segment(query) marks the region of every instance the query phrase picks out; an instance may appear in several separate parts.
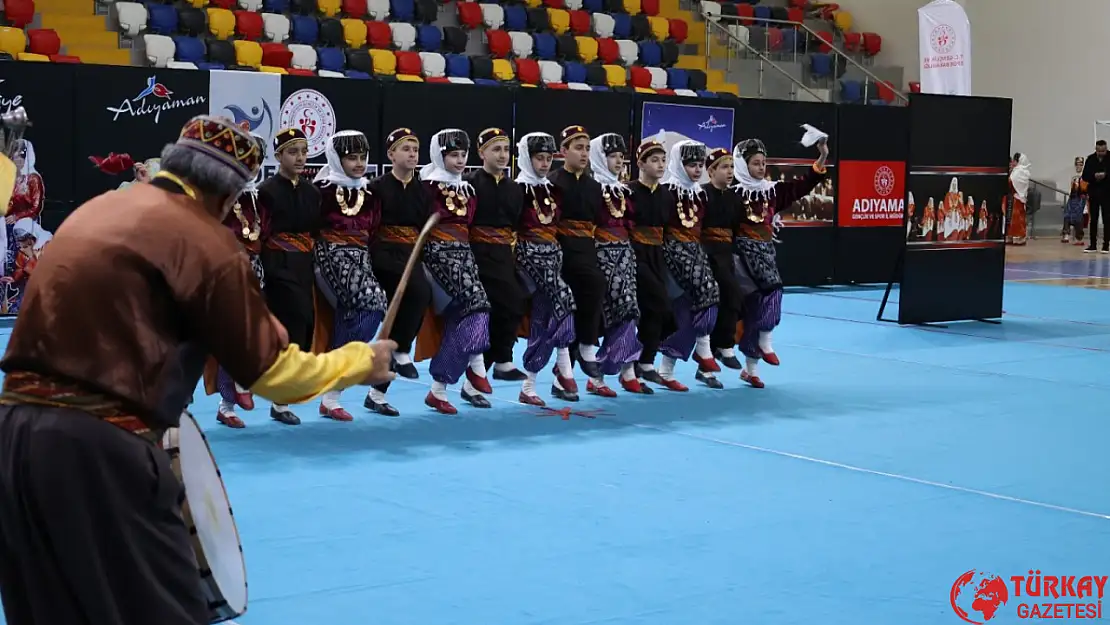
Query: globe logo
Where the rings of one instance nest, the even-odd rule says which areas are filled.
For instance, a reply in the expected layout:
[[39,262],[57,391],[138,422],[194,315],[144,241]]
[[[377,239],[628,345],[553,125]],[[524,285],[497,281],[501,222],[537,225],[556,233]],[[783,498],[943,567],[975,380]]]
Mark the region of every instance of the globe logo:
[[[951,587],[950,602],[954,611],[963,621],[976,625],[981,625],[995,617],[999,608],[1009,602],[1008,589],[1004,580],[996,575],[972,569],[958,577]],[[979,617],[983,620],[974,620]]]

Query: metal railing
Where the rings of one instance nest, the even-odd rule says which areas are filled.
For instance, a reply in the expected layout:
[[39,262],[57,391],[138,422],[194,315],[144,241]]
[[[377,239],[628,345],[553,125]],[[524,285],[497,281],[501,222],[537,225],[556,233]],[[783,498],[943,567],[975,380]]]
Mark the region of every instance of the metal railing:
[[[726,24],[755,19],[720,15],[709,16],[701,14],[706,23],[706,43],[705,58],[707,71],[711,66],[713,33],[724,34],[726,41],[732,44],[726,58],[726,72],[731,68],[732,48],[737,47],[754,54],[759,58],[760,63],[759,96],[763,97],[763,78],[766,64],[788,77],[791,83],[791,99],[796,98],[797,92],[795,87],[799,87],[820,100],[824,99],[776,63],[766,54],[750,44],[735,36],[728,28]],[[840,57],[864,74],[865,78],[863,83],[864,95],[868,92],[870,83],[886,85],[901,102],[908,104],[909,100],[907,95],[884,81],[830,41],[824,40],[818,32],[801,22],[766,18],[756,20],[761,25],[775,24],[793,30],[800,36],[805,35],[807,50],[810,39],[822,41],[836,57]],[[793,60],[797,62],[798,54],[797,44],[793,50]],[[769,31],[763,35],[769,39]],[[828,101],[832,100],[831,91]],[[835,69],[840,63],[834,63]]]

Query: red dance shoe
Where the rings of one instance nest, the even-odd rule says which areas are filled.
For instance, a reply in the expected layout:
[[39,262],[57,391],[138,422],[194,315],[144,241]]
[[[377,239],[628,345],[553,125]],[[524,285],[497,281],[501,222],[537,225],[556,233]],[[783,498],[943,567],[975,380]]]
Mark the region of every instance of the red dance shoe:
[[746,370],[741,372],[740,376],[741,380],[749,383],[753,387],[759,389],[765,388],[764,382],[757,376],[752,376]]
[[772,352],[761,352],[762,359],[770,365],[775,366],[780,365],[780,360],[775,352],[771,351]]
[[669,390],[676,392],[687,392],[689,388],[677,380],[673,379],[668,380],[664,379],[662,382],[662,385]]
[[714,358],[702,358],[695,354],[693,358],[698,365],[700,371],[716,373],[721,371],[720,366]]
[[490,394],[492,393],[492,388],[486,376],[480,376],[471,369],[467,367],[466,374],[466,378],[470,383],[479,393]]
[[424,404],[442,414],[451,415],[456,415],[458,411],[451,403],[445,400],[438,399],[431,391],[426,396]]
[[523,404],[544,408],[546,405],[544,401],[538,396],[525,394],[523,391],[519,393],[518,401]]
[[593,381],[589,380],[587,383],[587,392],[601,397],[612,398],[617,396],[616,392],[605,384],[595,385]]
[[573,377],[564,377],[560,374],[557,365],[553,368],[552,372],[556,377],[561,388],[565,391],[576,394],[578,391],[577,383]]
[[222,424],[230,428],[237,429],[245,428],[245,424],[239,417],[234,414],[229,414],[218,411],[217,416],[217,421]]
[[639,379],[635,378],[628,380],[621,378],[620,383],[621,387],[627,392],[641,394],[648,394],[644,392],[647,387],[642,385]]
[[319,409],[320,416],[338,421],[345,422],[353,421],[353,416],[342,407],[338,407],[331,409],[326,408],[322,402]]
[[235,402],[237,405],[245,410],[251,410],[255,407],[253,399],[253,394],[248,391],[243,393],[235,392]]

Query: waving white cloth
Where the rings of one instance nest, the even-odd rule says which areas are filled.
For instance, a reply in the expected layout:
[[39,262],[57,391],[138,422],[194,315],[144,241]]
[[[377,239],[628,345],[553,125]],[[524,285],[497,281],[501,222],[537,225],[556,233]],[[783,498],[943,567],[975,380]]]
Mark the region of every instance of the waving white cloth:
[[471,185],[464,180],[462,173],[453,173],[445,170],[441,137],[447,133],[464,132],[457,129],[444,129],[435,134],[432,138],[429,148],[430,163],[424,166],[419,172],[420,180],[440,183],[453,190],[461,193],[467,197],[474,195],[474,191]]
[[828,139],[829,135],[813,126],[808,124],[802,124],[802,128],[806,131],[801,140],[801,144],[805,147],[811,147],[823,139]]
[[531,155],[528,149],[528,143],[530,138],[540,136],[546,136],[551,137],[547,133],[537,132],[525,134],[517,144],[517,165],[519,169],[519,173],[515,180],[515,182],[527,185],[530,187],[543,186],[550,189],[551,184],[546,176],[542,177],[538,176],[535,171],[532,164]]
[[353,178],[347,175],[343,168],[341,159],[334,146],[335,139],[340,137],[362,135],[363,133],[356,131],[348,130],[339,132],[329,137],[326,146],[326,155],[327,163],[317,174],[314,178],[313,183],[323,181],[347,188],[363,189],[368,183],[366,177]]
[[670,187],[679,198],[687,198],[692,199],[705,193],[701,186],[699,181],[690,179],[681,158],[682,149],[687,146],[696,145],[705,145],[693,140],[684,140],[675,143],[672,147],[668,156],[666,172],[660,181],[660,184]]

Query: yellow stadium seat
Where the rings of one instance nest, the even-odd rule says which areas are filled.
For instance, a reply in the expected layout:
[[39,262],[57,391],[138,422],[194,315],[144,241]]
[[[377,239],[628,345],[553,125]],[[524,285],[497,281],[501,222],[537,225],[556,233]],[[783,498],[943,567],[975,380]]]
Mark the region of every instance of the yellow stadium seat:
[[378,75],[396,75],[396,57],[393,51],[376,49],[369,50],[372,61],[374,73]]
[[512,81],[515,77],[515,71],[511,63],[505,59],[493,59],[493,73],[495,78],[501,81]]
[[396,79],[401,82],[424,82],[422,77],[413,75],[405,74],[397,74]]
[[258,68],[261,66],[262,54],[262,50],[260,44],[254,41],[236,40],[233,43],[236,54],[236,64]]
[[51,62],[48,56],[44,55],[26,52],[21,52],[16,56],[17,60],[21,61],[42,62]]
[[635,87],[634,90],[638,93],[644,93],[651,94],[658,93],[653,89],[649,88]]
[[348,46],[355,48],[363,47],[367,40],[367,26],[363,20],[346,18],[341,20],[343,28],[345,40]]
[[233,14],[230,10],[214,7],[207,8],[209,30],[212,35],[219,39],[227,39],[235,32],[235,19]]
[[667,18],[658,16],[649,16],[648,19],[651,29],[652,35],[656,40],[663,41],[669,37],[669,22]]
[[575,37],[579,56],[583,63],[590,63],[596,59],[598,54],[598,41],[592,37],[582,36]]
[[548,8],[547,11],[552,30],[558,35],[565,34],[569,29],[570,23],[569,12],[562,9]]
[[623,0],[622,3],[626,13],[630,15],[638,15],[641,11],[641,0]]
[[9,54],[14,57],[19,54],[24,52],[27,46],[27,42],[25,34],[22,29],[7,27],[0,27],[0,51]]
[[542,6],[542,0],[525,0],[525,3],[528,8],[537,8]]
[[627,83],[627,73],[625,67],[616,65],[604,65],[602,66],[605,71],[607,84],[611,87],[624,87]]
[[538,88],[539,86],[540,85],[523,83],[519,86],[526,88]]
[[318,9],[327,17],[332,17],[339,13],[340,9],[340,0],[318,0]]
[[286,75],[288,72],[284,68],[273,66],[260,66],[259,70],[264,73],[269,73]]
[[189,0],[190,5],[195,8],[203,8],[208,4],[207,0]]
[[853,17],[851,13],[847,11],[837,11],[834,15],[834,24],[836,28],[842,32],[849,32],[853,25]]

